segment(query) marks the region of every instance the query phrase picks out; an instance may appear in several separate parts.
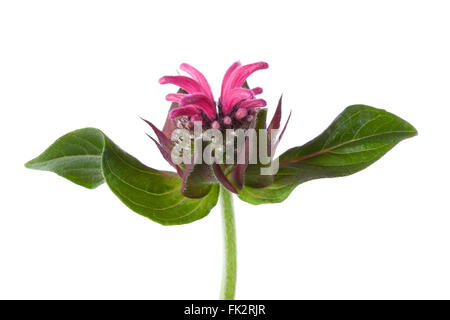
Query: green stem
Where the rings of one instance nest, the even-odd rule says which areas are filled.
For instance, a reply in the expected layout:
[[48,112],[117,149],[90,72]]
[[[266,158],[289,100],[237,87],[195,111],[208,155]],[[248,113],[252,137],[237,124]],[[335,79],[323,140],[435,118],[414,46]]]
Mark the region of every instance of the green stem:
[[224,242],[224,259],[220,299],[225,300],[233,300],[235,295],[237,267],[236,248],[236,240],[234,216],[233,201],[232,194],[225,188],[221,185],[221,201]]

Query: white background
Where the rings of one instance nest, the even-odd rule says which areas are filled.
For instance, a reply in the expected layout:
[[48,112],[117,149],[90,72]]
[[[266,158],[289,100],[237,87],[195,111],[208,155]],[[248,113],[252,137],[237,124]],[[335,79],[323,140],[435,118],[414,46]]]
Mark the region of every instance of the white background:
[[268,61],[270,68],[250,76],[250,85],[264,87],[264,97],[273,111],[280,94],[284,92],[284,108],[294,112],[280,151],[302,144],[316,136],[348,105],[359,103],[385,108],[414,124],[420,135],[401,143],[373,166],[350,177],[313,181],[299,186],[283,204],[253,206],[236,200],[238,249],[238,274],[237,299],[343,299],[450,298],[449,122],[450,108],[450,7],[447,1],[238,1],[2,1],[0,5],[0,95],[1,121],[0,298],[58,298],[217,299],[221,274],[222,243],[219,208],[215,208],[206,218],[186,226],[164,227],[128,210],[104,185],[95,190],[84,189],[53,174],[25,169],[23,164],[43,151],[54,140],[68,131],[88,126],[100,128],[127,151],[154,168],[169,168],[145,133],[150,130],[137,116],[145,117],[162,127],[168,105],[163,96],[177,88],[157,84],[160,76],[175,73],[180,62],[188,62],[203,71],[217,95],[225,69],[237,59],[245,63]]

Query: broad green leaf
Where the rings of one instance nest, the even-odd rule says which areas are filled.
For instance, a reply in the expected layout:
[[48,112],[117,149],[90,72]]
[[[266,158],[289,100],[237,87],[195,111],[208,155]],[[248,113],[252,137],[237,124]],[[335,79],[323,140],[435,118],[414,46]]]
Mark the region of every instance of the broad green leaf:
[[88,188],[93,189],[101,185],[104,181],[101,169],[102,155],[104,140],[104,136],[102,132],[96,129],[87,128],[68,133],[57,140],[44,152],[36,158],[28,162],[25,166],[28,168],[55,172],[59,175],[75,183]]
[[362,105],[353,105],[344,110],[323,133],[311,141],[300,147],[291,148],[279,157],[280,168],[274,179],[274,183],[267,187],[258,189],[245,186],[239,195],[240,199],[253,204],[275,203],[284,201],[299,184],[314,179],[346,176],[357,172],[369,166],[380,158],[400,141],[417,135],[416,129],[406,121],[384,110]]
[[216,205],[218,197],[218,186],[213,186],[208,194],[200,199],[192,199],[184,197],[180,191],[182,180],[174,173],[156,170],[146,166],[130,155],[122,150],[97,128],[85,128],[68,133],[59,139],[39,156],[26,164],[26,168],[51,171],[75,183],[92,189],[105,182],[121,201],[132,210],[157,222],[164,225],[173,225],[189,223],[204,217]]

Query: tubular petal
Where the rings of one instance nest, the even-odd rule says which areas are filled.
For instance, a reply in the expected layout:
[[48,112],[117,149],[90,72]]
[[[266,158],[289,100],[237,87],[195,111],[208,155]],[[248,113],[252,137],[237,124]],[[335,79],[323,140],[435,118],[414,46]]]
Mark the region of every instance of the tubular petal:
[[238,61],[232,64],[226,72],[222,82],[221,93],[221,97],[223,97],[225,96],[225,92],[229,87],[230,82],[229,80],[231,75],[237,68],[241,66],[241,63]]
[[195,114],[197,115],[193,115],[190,120],[194,123],[197,122],[202,122],[203,120],[202,116],[199,114]]
[[228,81],[230,81],[230,87],[241,87],[246,79],[255,71],[268,68],[268,64],[264,62],[258,62],[256,63],[250,64],[238,67],[238,68],[234,70],[230,77]]
[[196,81],[188,77],[184,76],[165,76],[159,79],[159,84],[172,84],[176,85],[180,87],[189,93],[200,93],[202,92],[202,88],[200,84]]
[[252,94],[256,95],[261,94],[263,91],[264,90],[260,87],[256,87],[250,90],[254,93]]
[[176,108],[171,111],[170,110],[169,117],[172,119],[182,116],[192,116],[201,114],[197,107],[191,106],[186,106],[182,107]]
[[166,99],[167,101],[178,102],[182,99],[181,98],[185,96],[185,94],[179,94],[181,93],[173,94],[175,93],[171,93],[167,95],[166,94]]
[[208,82],[203,74],[195,68],[190,65],[186,63],[182,63],[180,66],[180,69],[186,72],[190,75],[191,75],[193,79],[197,81],[203,89],[203,93],[205,93],[210,99],[214,101],[214,98],[210,87]]
[[210,119],[214,119],[216,116],[215,104],[205,95],[203,94],[190,94],[192,95],[187,95],[183,97],[180,101],[180,107],[186,106],[189,105],[194,105],[203,110]]
[[259,108],[265,107],[267,104],[265,100],[261,99],[256,99],[254,100],[249,100],[241,102],[239,105],[240,108],[250,109]]
[[232,110],[233,107],[243,101],[248,99],[252,99],[254,96],[252,91],[247,89],[239,88],[232,88],[227,94],[224,98],[223,101],[223,110],[224,114],[229,114]]

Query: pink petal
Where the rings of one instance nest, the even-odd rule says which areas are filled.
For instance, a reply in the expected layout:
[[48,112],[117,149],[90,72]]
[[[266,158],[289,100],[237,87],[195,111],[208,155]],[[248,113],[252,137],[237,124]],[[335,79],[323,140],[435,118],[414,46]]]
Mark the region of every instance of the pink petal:
[[[162,132],[168,137],[171,137],[173,130],[177,129],[176,128],[175,122],[169,117],[170,111],[172,111],[174,109],[179,107],[178,103],[176,102],[172,102],[170,105],[170,107],[167,113],[166,119],[164,124]],[[179,92],[183,89],[179,89],[178,92]]]
[[229,114],[234,106],[245,100],[253,98],[253,92],[250,90],[242,88],[234,88],[229,91],[225,97],[223,97],[222,105],[224,114]]
[[185,94],[180,94],[176,93],[178,94],[171,93],[171,94],[166,95],[166,100],[169,101],[175,102],[179,102],[184,95],[185,97]]
[[202,92],[202,88],[200,84],[196,81],[188,77],[184,76],[165,76],[159,79],[159,84],[172,84],[176,85],[180,87],[189,93],[198,93]]
[[202,122],[203,120],[202,116],[199,114],[195,115],[194,115],[189,119],[193,122]]
[[203,93],[204,93],[214,102],[214,98],[210,87],[208,82],[202,73],[195,68],[190,65],[186,63],[182,63],[180,66],[180,69],[186,72],[190,75],[191,75],[193,79],[197,81],[203,89]]
[[265,100],[261,99],[256,99],[252,100],[248,100],[244,101],[239,104],[239,108],[243,108],[248,109],[258,108],[265,107],[267,104]]
[[231,74],[239,67],[241,66],[241,64],[238,60],[237,62],[233,63],[226,72],[223,79],[222,83],[221,92],[221,97],[225,97],[226,96],[225,91],[228,90],[229,90],[230,78]]
[[250,90],[254,93],[252,94],[256,95],[261,94],[263,91],[264,90],[260,87],[256,87]]
[[192,95],[187,95],[180,100],[180,105],[181,107],[189,105],[194,105],[203,110],[210,119],[212,119],[216,118],[216,114],[215,105],[206,95],[202,94],[190,94]]
[[182,116],[191,116],[195,115],[200,114],[200,112],[197,107],[191,106],[184,106],[186,107],[182,107],[176,108],[171,111],[170,110],[169,117],[172,119]]
[[268,64],[264,62],[258,62],[256,63],[250,64],[238,67],[238,68],[234,70],[229,79],[231,88],[238,87],[242,87],[243,84],[248,77],[255,71],[268,68]]

